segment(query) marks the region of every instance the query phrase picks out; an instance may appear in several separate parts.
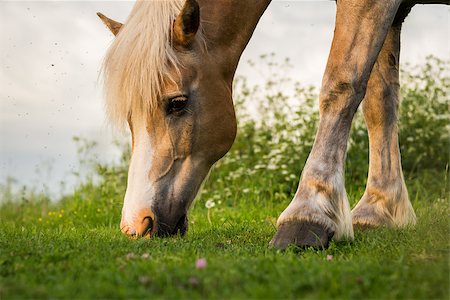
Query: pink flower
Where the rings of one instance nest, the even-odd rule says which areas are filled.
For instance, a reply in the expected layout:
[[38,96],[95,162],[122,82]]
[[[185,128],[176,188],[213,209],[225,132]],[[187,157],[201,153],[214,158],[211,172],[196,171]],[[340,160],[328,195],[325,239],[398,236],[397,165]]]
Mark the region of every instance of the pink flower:
[[206,268],[207,264],[207,262],[205,258],[201,258],[197,260],[196,263],[196,268],[198,269],[202,269]]
[[333,259],[333,255],[327,255],[326,260],[328,261],[332,261]]

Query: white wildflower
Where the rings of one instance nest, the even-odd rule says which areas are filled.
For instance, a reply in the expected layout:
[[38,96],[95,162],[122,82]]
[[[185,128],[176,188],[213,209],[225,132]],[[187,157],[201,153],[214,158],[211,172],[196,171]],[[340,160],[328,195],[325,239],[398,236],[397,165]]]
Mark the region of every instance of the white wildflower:
[[207,200],[205,204],[205,207],[208,209],[213,208],[215,206],[215,202],[214,201],[210,199],[211,200]]

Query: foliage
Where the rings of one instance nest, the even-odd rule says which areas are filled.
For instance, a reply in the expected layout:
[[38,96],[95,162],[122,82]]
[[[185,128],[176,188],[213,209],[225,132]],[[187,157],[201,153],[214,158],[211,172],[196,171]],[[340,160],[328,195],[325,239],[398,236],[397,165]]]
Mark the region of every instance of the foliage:
[[423,169],[444,169],[448,165],[450,144],[450,116],[449,105],[450,83],[450,62],[441,60],[435,57],[428,57],[426,63],[422,66],[418,66],[412,67],[408,64],[402,74],[404,84],[402,88],[403,97],[401,109],[402,116],[400,119],[400,142],[404,168],[409,173],[417,172]]

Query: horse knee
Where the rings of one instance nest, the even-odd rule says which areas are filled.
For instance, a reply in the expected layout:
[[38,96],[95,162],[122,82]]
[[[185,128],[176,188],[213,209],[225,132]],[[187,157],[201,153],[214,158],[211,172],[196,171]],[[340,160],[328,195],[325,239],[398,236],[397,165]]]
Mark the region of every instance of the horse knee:
[[352,117],[356,111],[364,96],[366,84],[363,84],[361,80],[354,79],[354,74],[348,78],[343,77],[343,78],[331,80],[322,86],[320,101],[320,111],[322,115],[331,114],[338,114],[343,116],[348,115]]

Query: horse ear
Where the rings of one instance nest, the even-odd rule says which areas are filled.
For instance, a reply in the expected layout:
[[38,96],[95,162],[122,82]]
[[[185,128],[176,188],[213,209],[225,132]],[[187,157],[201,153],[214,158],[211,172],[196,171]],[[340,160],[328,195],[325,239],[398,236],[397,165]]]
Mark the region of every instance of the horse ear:
[[98,17],[102,20],[102,21],[110,30],[114,35],[117,35],[123,25],[122,23],[115,21],[107,17],[101,13],[99,12],[97,12]]
[[183,8],[180,13],[175,20],[173,26],[173,40],[175,44],[180,46],[187,47],[192,42],[199,27],[200,23],[200,13],[199,6],[196,0],[186,0]]

